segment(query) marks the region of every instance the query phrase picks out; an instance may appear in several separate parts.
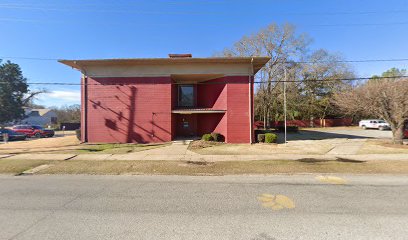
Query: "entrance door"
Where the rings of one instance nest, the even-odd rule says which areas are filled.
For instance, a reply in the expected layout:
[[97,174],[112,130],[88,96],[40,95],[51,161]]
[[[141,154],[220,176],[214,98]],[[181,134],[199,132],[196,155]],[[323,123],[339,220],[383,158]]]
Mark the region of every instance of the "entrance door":
[[180,114],[178,115],[177,116],[177,131],[176,133],[177,137],[193,137],[197,135],[196,129],[197,129],[196,125],[197,121],[197,118],[195,114]]

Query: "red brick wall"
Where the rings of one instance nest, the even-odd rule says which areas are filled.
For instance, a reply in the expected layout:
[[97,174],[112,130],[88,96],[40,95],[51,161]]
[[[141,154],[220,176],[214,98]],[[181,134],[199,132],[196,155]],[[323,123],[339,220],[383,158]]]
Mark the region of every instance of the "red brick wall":
[[147,78],[98,78],[94,79],[88,78],[88,142],[156,142],[171,141],[172,132],[171,109],[172,105],[171,98],[172,93],[170,77],[151,77]]
[[228,126],[227,132],[226,141],[230,143],[251,143],[251,136],[253,139],[253,132],[250,136],[250,109],[254,106],[249,107],[249,93],[250,93],[248,80],[249,80],[248,76],[230,76],[225,78],[229,83],[227,87],[227,128]]
[[[87,124],[88,134],[88,142],[156,142],[171,141],[176,135],[177,123],[175,114],[171,114],[171,110],[177,105],[177,85],[172,85],[171,77],[149,77],[147,78],[88,78]],[[254,106],[249,104],[249,93],[248,76],[229,76],[212,81],[220,81],[233,82],[228,84],[209,84],[197,86],[197,96],[198,106],[220,110],[227,110],[226,114],[197,114],[197,134],[201,135],[205,133],[214,132],[221,133],[229,143],[250,143],[250,108]],[[81,94],[84,98],[84,86]],[[83,99],[82,106],[85,107],[85,100]],[[253,94],[253,86],[250,93]]]
[[215,113],[213,114],[196,114],[198,115],[197,120],[197,134],[200,136],[204,135],[203,134],[215,132],[222,134],[226,139],[227,137],[227,118],[226,114],[222,113]]
[[204,84],[197,84],[197,107],[208,108],[212,108],[218,110],[227,110],[227,89],[226,84],[219,84],[227,80],[224,78],[221,78],[209,81]]
[[85,137],[86,133],[85,132],[86,128],[85,124],[86,126],[85,119],[86,121],[85,110],[85,91],[86,85],[85,87],[86,81],[84,78],[81,78],[81,128],[80,126],[81,132],[81,142],[86,142],[86,138]]
[[[225,77],[205,82],[209,84],[197,84],[197,106],[203,108],[210,108],[216,110],[227,110],[227,84],[220,84],[220,82],[224,82],[228,80]],[[198,114],[197,121],[197,133],[200,137],[201,135],[208,133],[214,132],[221,133],[226,139],[228,134],[227,129],[227,114]]]

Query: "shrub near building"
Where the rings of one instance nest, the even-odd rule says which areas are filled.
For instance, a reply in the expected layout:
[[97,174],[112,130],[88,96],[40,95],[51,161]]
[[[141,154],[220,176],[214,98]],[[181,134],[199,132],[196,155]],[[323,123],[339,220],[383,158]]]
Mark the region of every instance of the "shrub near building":
[[212,133],[211,132],[212,139],[213,137],[213,141],[218,142],[224,142],[225,140],[224,136],[222,134],[218,133],[214,133],[216,132]]
[[225,141],[225,137],[222,134],[218,133],[212,133],[208,134],[205,134],[202,136],[202,140],[207,141],[223,142]]
[[205,134],[202,136],[202,140],[205,141],[213,141],[213,138],[211,134]]
[[265,136],[265,142],[268,143],[276,143],[277,141],[277,135],[272,133],[266,133]]

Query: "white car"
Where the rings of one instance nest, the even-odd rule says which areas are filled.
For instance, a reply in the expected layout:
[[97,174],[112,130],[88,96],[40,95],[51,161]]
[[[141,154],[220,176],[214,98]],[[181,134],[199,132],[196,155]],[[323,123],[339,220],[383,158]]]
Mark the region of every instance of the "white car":
[[367,120],[361,120],[359,123],[359,127],[363,128],[364,129],[377,129],[383,131],[381,130],[386,130],[390,129],[390,127],[389,123],[385,122],[384,120],[376,119],[371,119]]

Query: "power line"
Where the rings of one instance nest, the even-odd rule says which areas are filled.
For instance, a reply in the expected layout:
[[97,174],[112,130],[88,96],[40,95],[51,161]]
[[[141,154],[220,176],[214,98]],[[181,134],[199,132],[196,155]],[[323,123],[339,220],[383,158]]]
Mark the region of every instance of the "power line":
[[[186,22],[168,23],[147,23],[143,22],[139,23],[127,22],[126,24],[133,26],[140,26],[163,27],[188,26],[193,27],[214,27],[212,28],[220,27],[239,27],[241,26],[233,23],[220,22],[222,23],[211,23],[207,22],[201,23]],[[399,26],[408,25],[408,22],[387,22],[385,23],[348,23],[326,24],[300,24],[300,26],[307,27],[359,27],[382,26]],[[0,18],[0,21],[10,22],[33,23],[58,24],[72,24],[72,21],[62,21],[33,19],[19,18]],[[100,25],[100,22],[91,22],[83,21],[79,24],[83,25],[86,24],[96,25]],[[110,21],[103,24],[116,25],[123,25],[123,23]],[[150,12],[150,14],[165,14],[158,12]],[[188,15],[190,13],[184,13],[184,15]],[[174,12],[170,14],[175,14]],[[178,14],[181,15],[182,13]]]
[[[114,85],[119,85],[119,86],[123,85],[144,84],[160,84],[153,81],[152,82],[140,83],[90,83],[86,84],[80,83],[74,83],[52,82],[28,82],[27,85],[52,85],[73,86],[80,86],[91,85],[95,86]],[[289,80],[285,82],[293,82],[297,83],[308,82],[321,82],[344,81],[356,81],[369,80],[374,78],[372,77],[359,77],[355,78],[340,78],[320,79],[316,79],[294,80]],[[205,84],[239,84],[248,83],[245,81],[233,82],[229,82],[223,81],[225,82],[203,82],[193,83],[198,85]],[[391,79],[404,78],[408,78],[408,74],[403,76],[396,76],[382,77],[378,77],[378,79]],[[278,83],[284,82],[281,80],[273,80],[269,82]],[[255,81],[252,83],[256,84],[267,83],[260,81]],[[172,83],[170,84],[180,85],[187,84],[185,83]],[[9,82],[0,81],[0,84],[8,84]],[[105,77],[97,76],[99,77],[92,76],[98,78],[109,78]],[[113,79],[116,77],[108,77]],[[167,84],[169,83],[164,83]]]
[[397,25],[407,25],[408,23],[408,22],[390,22],[386,23],[349,23],[331,24],[317,24],[305,25],[303,26],[320,27],[344,27],[363,26],[378,26]]
[[408,61],[408,58],[401,58],[399,59],[373,59],[349,60],[342,60],[324,61],[286,61],[285,63],[325,63],[357,63],[376,62],[399,62]]
[[[156,15],[160,14],[171,15],[225,15],[227,12],[219,12],[215,11],[207,12],[203,11],[199,12],[189,11],[177,11],[173,12],[169,11],[148,11],[129,9],[129,7],[137,7],[137,5],[106,5],[97,5],[81,4],[65,5],[58,7],[58,5],[45,5],[15,4],[0,4],[0,8],[23,10],[53,11],[66,11],[73,12],[71,11],[84,12],[107,13],[132,13],[150,15]],[[407,13],[408,10],[387,10],[383,11],[363,11],[355,12],[357,11],[323,12],[282,12],[274,13],[274,15],[302,15],[306,16],[311,15],[359,15],[384,14],[390,14]],[[167,4],[185,4],[190,2],[165,1],[167,2],[161,2],[160,4],[166,3]],[[201,3],[210,4],[218,4],[223,3],[218,1],[203,1],[199,2],[193,4]],[[239,15],[243,14],[244,12],[232,11],[228,13]],[[120,9],[112,9],[115,7],[126,7],[126,10]],[[94,7],[108,7],[108,9],[96,8]],[[83,7],[92,7],[90,8],[85,8]]]
[[17,57],[13,56],[0,56],[0,59],[9,59],[26,60],[31,60],[48,61],[57,61],[60,59],[54,58],[46,58],[30,57],[21,57],[15,56]]

